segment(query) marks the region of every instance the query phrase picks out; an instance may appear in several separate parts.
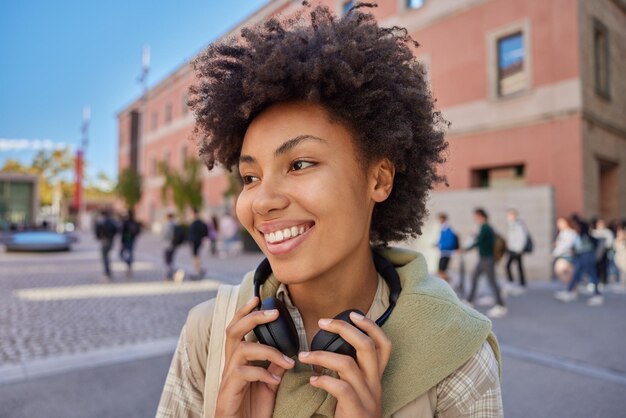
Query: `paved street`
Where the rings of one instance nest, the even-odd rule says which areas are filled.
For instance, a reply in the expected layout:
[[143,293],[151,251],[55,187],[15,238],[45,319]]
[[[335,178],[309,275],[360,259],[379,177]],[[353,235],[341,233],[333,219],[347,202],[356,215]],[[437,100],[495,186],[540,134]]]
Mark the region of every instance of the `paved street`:
[[[156,238],[146,235],[139,241],[137,270],[131,281],[124,277],[122,265],[116,262],[117,277],[115,283],[107,284],[102,281],[96,243],[88,236],[83,237],[74,252],[58,254],[0,254],[0,418],[44,416],[52,418],[91,417],[150,417],[154,414],[171,355],[171,349],[189,308],[212,295],[218,281],[234,282],[258,263],[259,255],[247,255],[225,260],[205,259],[209,280],[174,285],[162,281],[161,244]],[[535,282],[527,295],[509,298],[510,315],[493,323],[502,347],[504,364],[503,391],[506,417],[622,417],[626,414],[626,295],[607,293],[605,306],[594,308],[585,307],[584,298],[566,306],[551,299],[556,285]],[[178,258],[181,266],[190,272],[191,264],[187,248],[182,248]],[[22,369],[28,378],[7,376]]]

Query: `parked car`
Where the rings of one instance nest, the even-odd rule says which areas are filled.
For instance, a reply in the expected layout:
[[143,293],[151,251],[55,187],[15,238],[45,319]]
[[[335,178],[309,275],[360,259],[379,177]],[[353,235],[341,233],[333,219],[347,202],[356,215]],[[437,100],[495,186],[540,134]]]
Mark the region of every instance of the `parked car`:
[[0,242],[5,245],[6,251],[40,252],[57,251],[67,251],[71,250],[71,245],[77,241],[77,237],[72,234],[51,232],[49,231],[19,231],[9,233],[0,238]]

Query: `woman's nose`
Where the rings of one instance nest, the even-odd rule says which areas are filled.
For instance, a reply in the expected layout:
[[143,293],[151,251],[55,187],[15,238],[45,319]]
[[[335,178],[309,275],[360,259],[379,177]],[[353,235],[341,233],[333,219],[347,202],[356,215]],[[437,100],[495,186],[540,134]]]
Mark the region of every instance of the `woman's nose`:
[[289,204],[289,199],[281,190],[280,181],[266,177],[261,182],[257,190],[252,203],[252,208],[255,213],[259,215],[266,215],[274,211],[285,209]]

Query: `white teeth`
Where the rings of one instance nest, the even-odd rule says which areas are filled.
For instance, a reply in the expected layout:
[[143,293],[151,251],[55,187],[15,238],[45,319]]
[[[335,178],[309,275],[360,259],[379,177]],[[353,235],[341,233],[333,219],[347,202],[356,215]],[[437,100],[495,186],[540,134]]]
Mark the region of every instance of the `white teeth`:
[[304,226],[296,227],[298,226],[294,226],[290,228],[285,228],[285,229],[264,234],[266,242],[271,243],[276,243],[281,242],[288,239],[293,238],[304,233],[308,229]]

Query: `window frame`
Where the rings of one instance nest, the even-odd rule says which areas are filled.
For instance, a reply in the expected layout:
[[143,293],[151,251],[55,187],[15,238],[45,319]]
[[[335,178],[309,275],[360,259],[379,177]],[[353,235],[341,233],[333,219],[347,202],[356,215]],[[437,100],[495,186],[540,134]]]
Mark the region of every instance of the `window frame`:
[[[594,88],[597,95],[607,100],[611,100],[610,65],[610,40],[608,27],[601,21],[595,17],[593,18],[592,33],[593,63],[594,81]],[[604,89],[600,84],[600,78],[599,63],[601,58],[605,60],[604,76],[606,81]],[[597,48],[596,37],[596,33],[602,33],[605,40],[603,51],[601,51]],[[602,54],[602,57],[598,55]]]
[[[533,63],[532,58],[531,29],[531,24],[529,19],[523,19],[493,30],[486,33],[486,42],[488,54],[487,64],[488,96],[492,101],[498,101],[511,99],[526,95],[532,90],[533,83],[532,74]],[[516,92],[504,95],[500,95],[499,78],[500,71],[499,64],[499,41],[516,34],[521,32],[522,41],[524,48],[524,65],[522,70],[525,75],[526,82],[524,88]]]

